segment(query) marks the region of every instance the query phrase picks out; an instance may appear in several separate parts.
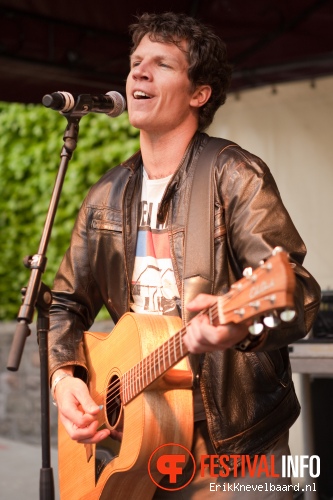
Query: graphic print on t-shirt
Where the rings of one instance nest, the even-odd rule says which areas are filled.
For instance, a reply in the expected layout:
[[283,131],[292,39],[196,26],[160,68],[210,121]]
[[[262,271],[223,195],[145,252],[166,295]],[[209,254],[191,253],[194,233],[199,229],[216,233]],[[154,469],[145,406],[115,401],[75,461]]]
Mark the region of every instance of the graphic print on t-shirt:
[[131,290],[133,302],[130,307],[134,312],[156,314],[179,315],[179,309],[180,299],[176,283],[171,259],[167,228],[165,224],[158,224],[157,219],[158,206],[170,177],[153,180],[149,179],[144,171],[142,194],[142,200],[140,206],[140,216],[134,269],[133,273]]

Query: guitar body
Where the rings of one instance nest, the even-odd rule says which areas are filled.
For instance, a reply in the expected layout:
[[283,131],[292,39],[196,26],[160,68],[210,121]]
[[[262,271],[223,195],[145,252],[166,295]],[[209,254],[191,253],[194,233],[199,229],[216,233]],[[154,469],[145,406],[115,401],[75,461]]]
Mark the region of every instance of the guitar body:
[[[123,438],[121,444],[109,437],[97,445],[83,445],[72,441],[59,420],[59,477],[61,500],[92,500],[96,499],[129,500],[150,500],[154,494],[156,486],[148,474],[148,462],[151,455],[159,446],[169,443],[180,444],[191,450],[193,430],[192,386],[192,374],[186,357],[127,403],[118,405],[118,411],[111,415],[108,410],[108,401],[114,397],[108,388],[116,385],[122,375],[155,350],[181,327],[181,319],[174,317],[126,313],[110,334],[85,332],[84,338],[90,378],[89,385],[91,395],[98,405],[103,405],[99,418],[101,428],[104,424],[111,429],[123,428]],[[158,482],[162,477],[158,471],[153,471],[153,479]]]

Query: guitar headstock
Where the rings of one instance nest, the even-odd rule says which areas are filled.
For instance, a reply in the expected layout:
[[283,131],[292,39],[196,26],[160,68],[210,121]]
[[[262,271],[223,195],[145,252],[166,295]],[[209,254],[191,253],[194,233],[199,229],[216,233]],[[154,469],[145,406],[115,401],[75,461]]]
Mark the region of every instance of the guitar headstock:
[[[226,295],[219,297],[217,305],[218,319],[218,324],[226,324],[231,322],[238,323],[250,320],[254,321],[252,327],[249,328],[250,333],[259,334],[263,328],[261,321],[263,317],[267,326],[272,327],[277,326],[280,318],[284,321],[291,321],[295,315],[294,306],[294,293],[296,282],[295,276],[290,264],[287,253],[279,248],[274,250],[273,254],[267,261],[260,263],[259,267],[253,271],[248,267],[244,272],[244,277],[232,285],[231,289]],[[259,318],[260,323],[256,323]]]

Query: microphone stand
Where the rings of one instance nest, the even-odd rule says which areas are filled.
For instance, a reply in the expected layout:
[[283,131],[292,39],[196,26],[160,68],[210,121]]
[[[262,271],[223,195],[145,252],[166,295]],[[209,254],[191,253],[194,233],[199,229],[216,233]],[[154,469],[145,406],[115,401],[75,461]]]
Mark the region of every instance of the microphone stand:
[[28,326],[33,321],[34,309],[37,308],[37,336],[39,347],[40,360],[41,410],[42,467],[40,471],[40,478],[39,491],[41,500],[54,500],[54,488],[53,471],[51,465],[50,424],[50,413],[48,348],[49,312],[52,300],[51,290],[41,281],[42,274],[45,270],[47,261],[46,253],[63,184],[69,161],[77,144],[80,118],[89,112],[80,103],[69,113],[62,113],[66,118],[68,123],[63,136],[64,144],[60,155],[61,160],[52,195],[37,254],[24,258],[24,265],[31,270],[28,286],[22,289],[22,302],[17,319],[18,323],[14,335],[8,359],[7,369],[11,371],[18,371],[26,339],[31,332]]

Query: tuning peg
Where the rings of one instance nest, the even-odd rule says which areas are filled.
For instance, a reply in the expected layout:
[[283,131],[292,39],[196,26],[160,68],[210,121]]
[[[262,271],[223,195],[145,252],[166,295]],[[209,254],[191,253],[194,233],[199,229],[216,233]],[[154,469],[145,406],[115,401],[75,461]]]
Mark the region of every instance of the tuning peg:
[[288,309],[288,308],[286,309],[280,313],[280,317],[284,322],[288,322],[292,321],[295,317],[296,315],[296,311],[292,309]]
[[254,283],[257,279],[257,275],[255,274],[253,274],[253,270],[252,267],[248,267],[244,269],[243,274],[244,277]]
[[263,319],[264,324],[269,328],[275,328],[280,324],[280,320],[276,313],[273,312],[269,314]]
[[264,326],[264,325],[256,320],[255,320],[252,325],[249,326],[248,330],[250,334],[255,335],[259,335],[263,332]]
[[253,272],[253,271],[252,267],[248,267],[243,270],[243,276],[246,278],[250,278],[252,276]]
[[272,252],[273,257],[274,256],[278,254],[279,253],[284,252],[284,251],[283,247],[279,246],[278,246],[274,248]]

